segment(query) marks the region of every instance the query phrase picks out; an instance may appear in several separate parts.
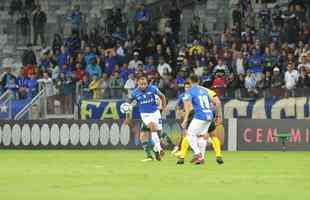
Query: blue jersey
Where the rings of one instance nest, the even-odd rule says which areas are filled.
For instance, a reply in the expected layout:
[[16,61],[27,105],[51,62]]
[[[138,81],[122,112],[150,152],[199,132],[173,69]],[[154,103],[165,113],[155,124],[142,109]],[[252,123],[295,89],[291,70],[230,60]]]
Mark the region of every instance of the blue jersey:
[[214,116],[214,107],[212,103],[212,98],[209,94],[207,88],[197,85],[195,85],[191,87],[191,88],[186,94],[184,99],[186,100],[190,100],[192,104],[193,108],[195,112],[194,118],[201,120],[212,120]]
[[151,85],[149,85],[146,89],[145,91],[142,91],[138,88],[135,89],[132,93],[132,100],[136,100],[139,107],[140,114],[141,113],[153,113],[157,111],[158,109],[158,105],[156,100],[156,96],[162,96],[162,94],[155,86]]
[[183,93],[179,95],[177,101],[177,105],[181,111],[182,110],[184,109],[184,101],[185,93]]

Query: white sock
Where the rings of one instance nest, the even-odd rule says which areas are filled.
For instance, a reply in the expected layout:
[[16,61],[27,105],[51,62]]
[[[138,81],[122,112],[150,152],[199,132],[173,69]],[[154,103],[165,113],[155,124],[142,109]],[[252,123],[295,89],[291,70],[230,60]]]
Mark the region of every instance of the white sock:
[[207,139],[206,141],[203,137],[199,137],[198,140],[198,144],[200,151],[202,155],[202,158],[205,158],[206,147],[207,145]]
[[152,140],[154,144],[154,148],[153,148],[155,152],[160,152],[162,150],[159,137],[157,132],[152,132],[151,135]]
[[199,147],[198,148],[198,143],[197,136],[189,135],[188,136],[190,146],[194,152],[195,156],[196,155],[201,153]]

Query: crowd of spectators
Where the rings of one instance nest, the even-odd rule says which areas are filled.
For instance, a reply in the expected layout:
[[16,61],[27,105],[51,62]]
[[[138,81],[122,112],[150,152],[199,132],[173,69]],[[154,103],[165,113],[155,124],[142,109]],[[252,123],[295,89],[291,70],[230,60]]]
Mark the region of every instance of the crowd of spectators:
[[173,15],[169,15],[162,30],[155,30],[152,25],[151,14],[143,4],[135,5],[136,11],[131,21],[122,20],[124,16],[119,9],[114,10],[106,21],[109,26],[105,31],[96,28],[88,33],[80,33],[80,23],[82,14],[77,6],[72,15],[74,23],[71,36],[67,38],[62,38],[56,33],[51,48],[44,48],[38,56],[30,44],[22,57],[23,65],[17,77],[11,74],[9,67],[1,79],[0,90],[11,90],[16,97],[21,99],[35,96],[38,91],[38,85],[46,85],[49,97],[56,94],[64,95],[77,94],[83,99],[103,99],[112,98],[121,99],[130,97],[132,91],[136,86],[136,78],[140,76],[146,76],[151,84],[157,85],[169,99],[175,98],[184,91],[184,84],[188,76],[194,73],[217,92],[220,97],[234,98],[239,97],[249,97],[254,98],[262,96],[271,89],[278,91],[283,90],[287,96],[294,95],[294,88],[310,88],[310,26],[309,21],[294,14],[295,10],[289,10],[290,17],[286,17],[285,13],[280,13],[281,20],[271,17],[264,21],[263,26],[255,27],[241,22],[250,15],[254,15],[248,5],[238,6],[241,12],[233,11],[234,25],[228,27],[216,37],[212,37],[207,33],[196,30],[192,41],[186,44],[179,42],[180,20],[181,10],[173,3],[169,13],[176,13]]

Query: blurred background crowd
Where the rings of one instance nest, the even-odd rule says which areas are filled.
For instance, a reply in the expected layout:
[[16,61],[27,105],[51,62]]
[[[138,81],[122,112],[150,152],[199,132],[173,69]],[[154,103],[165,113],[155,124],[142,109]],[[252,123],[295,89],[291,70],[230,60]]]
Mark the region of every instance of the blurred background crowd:
[[[184,92],[184,84],[187,77],[192,74],[198,75],[204,84],[214,89],[221,98],[234,98],[253,99],[271,95],[288,97],[303,94],[310,85],[310,26],[306,5],[302,3],[289,5],[285,12],[280,9],[264,7],[259,13],[253,11],[251,0],[235,1],[231,15],[232,23],[225,25],[223,31],[212,33],[201,26],[202,20],[197,16],[193,17],[187,37],[180,37],[182,14],[182,10],[178,5],[177,1],[171,1],[168,11],[162,14],[162,19],[154,25],[152,14],[146,5],[142,3],[132,2],[126,12],[119,8],[115,8],[110,11],[102,26],[97,26],[89,30],[84,30],[83,25],[86,16],[81,10],[79,4],[75,4],[66,17],[70,24],[65,31],[69,33],[66,37],[59,33],[55,33],[51,43],[47,43],[46,37],[48,16],[40,5],[39,1],[29,0],[11,0],[10,15],[17,16],[17,23],[21,31],[21,43],[28,44],[21,57],[22,65],[16,74],[10,66],[3,65],[0,86],[1,93],[8,90],[14,94],[14,98],[21,99],[33,98],[39,91],[41,84],[45,86],[48,96],[59,95],[73,95],[77,101],[84,99],[125,99],[130,97],[132,91],[136,86],[136,79],[140,76],[148,77],[149,82],[155,85],[170,99],[174,99]],[[33,29],[33,36],[30,38],[30,29]]]

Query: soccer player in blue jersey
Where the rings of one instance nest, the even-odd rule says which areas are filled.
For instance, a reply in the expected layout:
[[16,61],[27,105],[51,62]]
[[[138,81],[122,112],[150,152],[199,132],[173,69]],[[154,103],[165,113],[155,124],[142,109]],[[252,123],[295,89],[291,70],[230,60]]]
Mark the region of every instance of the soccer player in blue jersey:
[[[215,120],[213,120],[208,130],[208,132],[211,136],[211,138],[208,138],[209,135],[203,135],[207,138],[201,137],[198,138],[198,144],[200,148],[201,146],[201,152],[204,157],[204,155],[205,149],[203,149],[206,145],[206,141],[209,141],[212,145],[214,149],[216,156],[216,160],[218,164],[223,164],[223,162],[221,154],[220,142],[218,139],[217,135],[215,135],[213,131],[217,129],[216,123],[215,125]],[[181,137],[181,139],[179,145],[174,148],[176,149],[172,152],[178,159],[177,164],[184,164],[184,160],[187,156],[189,152],[189,143],[187,133],[186,135],[187,130],[184,130],[184,132]],[[185,95],[185,93],[184,93],[179,96],[176,108],[176,111],[178,118],[182,119],[184,115],[184,106],[183,99]],[[207,88],[208,93],[211,98],[213,104],[216,103],[213,107],[220,109],[221,105],[219,100],[216,94],[213,90]],[[188,121],[187,125],[187,129],[194,115],[194,110],[191,110]],[[186,92],[191,88],[191,84],[189,82],[185,82],[185,92]],[[214,111],[214,117],[215,115],[215,109]]]
[[[198,76],[194,75],[190,77],[191,87],[186,94],[184,98],[184,105],[185,115],[183,121],[182,126],[185,130],[189,121],[189,117],[192,110],[196,111],[195,112],[194,116],[188,127],[188,138],[190,146],[194,152],[194,157],[192,161],[195,164],[204,164],[204,152],[207,144],[205,140],[204,146],[198,144],[199,142],[199,138],[206,137],[208,136],[208,130],[214,118],[221,121],[221,117],[217,117],[221,115],[214,105],[211,94],[209,94],[208,89],[198,85],[199,81]],[[214,111],[216,111],[216,117],[214,115]]]
[[153,149],[155,156],[156,160],[160,161],[162,158],[163,152],[160,141],[159,137],[159,133],[162,129],[162,121],[161,114],[158,107],[156,96],[160,97],[162,109],[165,109],[166,105],[166,99],[162,92],[159,91],[159,89],[152,85],[149,85],[145,77],[140,77],[138,80],[138,86],[132,93],[132,97],[131,101],[133,105],[138,105],[140,114],[142,120],[141,127],[140,139],[144,150],[146,154],[147,158],[141,161],[149,161],[153,160],[150,149],[149,138],[150,137],[153,143]]

